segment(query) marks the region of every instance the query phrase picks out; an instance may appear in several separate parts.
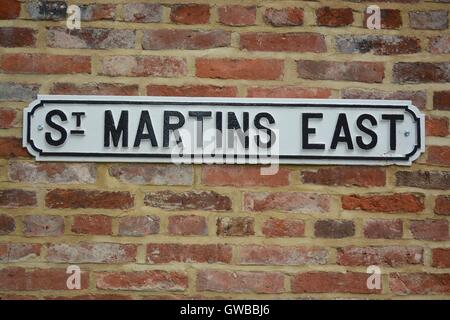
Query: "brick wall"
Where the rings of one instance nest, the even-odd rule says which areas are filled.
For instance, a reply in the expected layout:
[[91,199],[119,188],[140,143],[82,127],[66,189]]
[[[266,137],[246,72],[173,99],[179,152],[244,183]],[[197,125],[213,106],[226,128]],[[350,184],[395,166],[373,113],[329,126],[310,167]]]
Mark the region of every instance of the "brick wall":
[[[199,298],[306,298],[408,298],[429,296],[448,298],[450,293],[450,167],[449,119],[450,113],[450,41],[448,0],[334,1],[141,1],[145,4],[122,0],[89,0],[69,1],[81,6],[81,31],[66,30],[66,2],[1,0],[0,15],[0,298]],[[261,176],[256,166],[187,166],[139,164],[35,163],[21,146],[21,111],[38,93],[57,94],[156,95],[258,97],[409,99],[427,115],[427,151],[410,167],[282,166],[276,176]],[[365,27],[365,8],[373,3],[381,6],[382,30],[370,30]],[[66,289],[66,266],[78,264],[83,272],[80,291]],[[382,289],[370,291],[366,286],[368,264],[382,267]]]

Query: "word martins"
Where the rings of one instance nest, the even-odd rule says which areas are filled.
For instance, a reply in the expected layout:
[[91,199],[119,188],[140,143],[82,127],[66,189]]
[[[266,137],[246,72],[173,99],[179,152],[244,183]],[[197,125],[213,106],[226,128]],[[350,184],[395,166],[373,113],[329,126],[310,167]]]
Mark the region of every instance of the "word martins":
[[24,111],[24,145],[39,161],[96,161],[212,163],[248,163],[335,164],[399,164],[408,165],[424,151],[424,116],[408,101],[285,99],[152,97],[67,96],[40,96]]

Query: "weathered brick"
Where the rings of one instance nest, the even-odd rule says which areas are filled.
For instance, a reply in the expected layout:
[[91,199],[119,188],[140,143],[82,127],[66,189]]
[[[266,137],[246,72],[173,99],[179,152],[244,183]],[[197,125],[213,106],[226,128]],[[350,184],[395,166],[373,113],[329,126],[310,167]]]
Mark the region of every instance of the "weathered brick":
[[394,220],[369,220],[365,222],[364,227],[364,237],[372,239],[401,239],[403,235],[403,225],[402,220],[398,219]]
[[186,60],[183,58],[157,56],[109,56],[101,58],[101,69],[100,73],[103,75],[112,76],[134,76],[143,77],[147,76],[162,77],[173,77],[182,76],[187,73],[187,69]]
[[208,230],[206,218],[201,216],[197,216],[193,215],[187,216],[177,215],[179,216],[170,216],[169,219],[168,230],[169,234],[176,235],[208,235]]
[[5,73],[26,73],[49,74],[66,74],[87,73],[91,73],[91,58],[88,56],[80,56],[58,55],[30,53],[12,53],[10,54],[4,54],[0,59],[0,69]]
[[116,6],[112,4],[88,4],[86,5],[79,5],[80,9],[81,20],[84,21],[109,20],[114,20],[116,11]]
[[347,81],[351,81],[371,83],[382,83],[384,76],[384,64],[381,62],[366,62],[358,61],[344,62],[328,61],[306,60],[299,60],[297,63],[297,71],[300,78],[314,80],[324,80]]
[[160,22],[162,17],[162,7],[160,4],[144,3],[128,3],[123,6],[123,17],[125,21],[134,22],[140,22],[144,23],[153,22]]
[[0,192],[0,207],[12,208],[25,207],[33,207],[37,205],[36,194],[34,191],[30,191],[18,189],[2,189]]
[[299,26],[303,25],[304,17],[304,12],[302,8],[292,7],[289,7],[280,9],[272,8],[268,8],[264,11],[263,18],[264,22],[271,25],[276,27],[289,26]]
[[225,47],[230,46],[231,37],[231,33],[223,30],[183,30],[161,29],[156,30],[145,30],[142,41],[142,48],[148,50],[182,49],[187,50],[199,50],[214,48]]
[[386,183],[386,174],[384,169],[367,167],[341,167],[325,168],[320,168],[314,171],[301,171],[301,178],[303,183],[309,183],[322,185],[339,186],[346,186],[369,187],[384,186]]
[[73,219],[73,223],[71,229],[71,231],[78,234],[101,235],[112,235],[112,219],[110,216],[102,215],[76,215]]
[[61,163],[40,163],[30,162],[10,161],[8,165],[8,176],[11,181],[17,182],[40,183],[94,183],[96,180],[96,170],[94,164]]
[[362,54],[367,53],[372,53],[375,55],[385,55],[406,54],[410,54],[420,52],[421,48],[419,39],[413,37],[409,37],[394,35],[372,35],[354,36],[340,35],[336,37],[336,49],[342,53],[358,53]]
[[0,235],[6,235],[11,233],[15,231],[16,227],[15,221],[13,217],[5,214],[0,214]]
[[46,207],[51,208],[70,208],[74,209],[79,208],[90,208],[113,209],[128,209],[134,206],[134,197],[128,192],[119,192],[91,190],[71,189],[55,189],[49,191],[46,195],[45,199]]
[[322,265],[327,263],[328,257],[328,252],[325,248],[311,247],[291,247],[271,245],[245,245],[240,248],[239,263],[249,265]]
[[299,220],[271,218],[263,222],[262,233],[267,237],[300,237],[304,236],[305,224],[304,222]]
[[50,89],[50,94],[75,95],[115,95],[132,96],[138,95],[138,85],[130,85],[115,83],[116,84],[106,83],[85,83],[81,84],[65,83],[54,83]]
[[325,88],[308,88],[300,86],[288,86],[266,87],[254,86],[247,89],[247,97],[276,98],[330,98],[331,94],[331,89]]
[[9,137],[0,137],[0,157],[8,158],[23,157],[30,157],[26,149],[22,147],[22,140],[21,138]]
[[327,50],[324,36],[317,33],[269,33],[262,32],[258,33],[252,32],[250,33],[242,33],[240,36],[240,48],[252,51],[272,51],[295,52],[313,52],[317,53],[326,52]]
[[235,272],[216,270],[200,270],[197,275],[197,291],[229,292],[238,293],[279,293],[284,292],[284,278],[283,274],[275,272],[257,272],[235,271]]
[[0,243],[0,263],[8,263],[28,260],[33,259],[40,256],[41,246],[40,244],[16,243]]
[[303,273],[299,273],[292,278],[291,285],[292,291],[295,293],[356,293],[365,294],[380,293],[382,289],[369,289],[367,286],[367,282],[368,274],[366,273],[349,272],[345,273],[329,272],[307,272]]
[[47,43],[48,47],[59,48],[90,49],[112,49],[119,48],[130,49],[135,47],[136,34],[134,30],[120,29],[114,29],[94,28],[84,27],[81,29],[70,30],[66,28],[56,27],[49,27],[47,35]]
[[437,220],[427,219],[425,220],[414,220],[410,221],[410,230],[414,239],[422,240],[441,241],[449,239],[448,220]]
[[444,36],[438,36],[430,38],[429,41],[428,51],[434,54],[445,54],[450,53],[450,37],[448,34],[447,36],[443,35]]
[[391,273],[389,279],[389,284],[391,292],[398,295],[419,294],[450,294],[450,274],[440,274],[418,273]]
[[324,238],[341,238],[350,237],[354,236],[355,232],[355,226],[353,221],[347,220],[334,220],[328,219],[326,220],[320,220],[315,222],[314,227],[314,233],[315,237]]
[[0,19],[14,19],[18,17],[20,13],[21,8],[20,1],[18,0],[3,0],[1,5],[0,8]]
[[5,27],[0,27],[0,47],[35,47],[36,39],[36,30],[29,28]]
[[193,170],[192,166],[167,165],[147,164],[133,164],[131,165],[120,166],[118,165],[114,166],[109,169],[109,174],[122,182],[136,184],[165,185],[191,185],[193,182]]
[[188,278],[186,273],[173,271],[151,270],[147,271],[115,272],[105,272],[97,273],[96,287],[99,289],[110,290],[156,291],[183,291],[187,289],[188,285]]
[[254,218],[248,217],[221,217],[217,219],[216,223],[217,229],[216,234],[219,236],[249,236],[255,234],[254,227]]
[[172,22],[183,24],[206,24],[209,22],[210,14],[210,8],[208,4],[179,4],[171,7],[170,18]]
[[202,97],[237,97],[237,88],[234,86],[225,86],[203,85],[185,85],[181,86],[161,85],[153,85],[153,84],[146,87],[147,91],[147,95],[152,96],[179,96]]
[[438,214],[439,215],[450,215],[450,196],[441,195],[437,197],[435,201],[434,213]]
[[446,190],[450,189],[450,172],[432,171],[397,171],[395,175],[396,177],[396,186],[404,186],[420,188],[425,189],[439,189]]
[[436,248],[432,249],[432,266],[438,268],[450,268],[450,248]]
[[0,101],[29,101],[35,99],[39,90],[40,85],[36,84],[28,84],[8,82],[6,83],[0,83]]
[[144,199],[144,204],[151,207],[155,207],[167,210],[198,210],[221,211],[227,211],[231,210],[231,199],[227,196],[219,194],[213,191],[194,191],[178,192],[178,193],[168,190],[164,191],[161,191],[146,193]]
[[232,256],[232,247],[228,245],[216,244],[149,244],[147,247],[147,261],[152,264],[177,262],[190,263],[230,263]]
[[278,80],[283,74],[283,66],[284,62],[282,60],[270,59],[221,59],[197,58],[196,63],[196,76],[202,78],[234,79],[261,80]]
[[[65,268],[58,269],[54,268],[48,269],[36,269],[26,270],[20,267],[8,267],[0,270],[0,286],[3,291],[30,291],[53,290],[69,290],[67,286],[67,280],[68,276]],[[81,273],[80,289],[87,289],[89,281],[89,273],[83,270]]]
[[426,91],[406,91],[402,90],[393,92],[389,92],[375,89],[367,90],[361,89],[351,88],[349,89],[342,89],[342,98],[347,99],[370,99],[393,100],[411,100],[414,105],[420,109],[425,109],[427,98]]
[[[400,10],[396,9],[380,9],[380,13],[381,23],[380,25],[381,29],[397,29],[401,27],[402,25],[402,20]],[[363,17],[363,26],[367,28],[367,23],[368,17],[372,15],[372,14],[373,13],[369,14],[365,11],[364,10]]]
[[13,127],[17,124],[17,112],[15,109],[9,108],[0,108],[0,129],[12,128]]
[[246,192],[244,195],[243,209],[246,211],[267,211],[272,210],[285,212],[302,213],[315,213],[328,212],[330,209],[330,196],[312,193],[292,192],[276,192],[272,193],[266,192]]
[[437,165],[449,166],[450,164],[450,147],[444,146],[429,146],[427,149],[428,156],[427,159],[427,163]]
[[410,27],[414,29],[423,29],[440,30],[448,28],[448,11],[442,10],[434,10],[430,11],[413,11],[409,12]]
[[62,216],[52,215],[28,215],[23,218],[23,232],[25,236],[61,236],[64,232],[64,219]]
[[424,209],[424,196],[421,194],[396,193],[388,195],[358,195],[342,196],[342,208],[346,210],[359,210],[375,212],[397,213],[419,212]]
[[444,117],[438,117],[428,116],[427,115],[425,124],[426,134],[427,136],[431,136],[446,137],[449,133],[449,123],[448,118]]
[[434,63],[430,62],[399,62],[394,64],[393,71],[393,83],[423,83],[438,82],[436,83],[449,82],[450,80],[450,63],[444,62],[438,62]]
[[423,254],[424,256],[423,248],[419,247],[386,246],[382,247],[359,247],[350,246],[337,249],[337,264],[347,266],[368,266],[372,265],[396,267],[407,265],[423,264]]
[[152,234],[157,234],[160,230],[160,218],[157,216],[128,216],[120,218],[119,223],[119,229],[118,233],[122,236],[144,236]]
[[28,12],[32,20],[61,20],[65,19],[67,15],[66,11],[68,6],[66,1],[53,1],[42,0],[38,1],[32,1],[28,2]]
[[52,244],[47,247],[47,259],[49,262],[62,263],[110,263],[108,264],[135,262],[136,257],[136,245],[130,244],[104,243],[94,243],[81,242],[74,244]]
[[347,26],[352,24],[354,20],[353,17],[353,13],[351,8],[338,8],[322,7],[317,9],[316,8],[316,12],[317,25],[321,26],[336,27]]
[[219,22],[225,25],[234,26],[243,26],[254,25],[256,20],[256,6],[227,5],[229,6],[223,6],[218,9],[219,18]]
[[261,167],[255,166],[219,166],[215,165],[213,166],[204,166],[202,169],[202,183],[206,185],[217,186],[269,186],[274,187],[281,186],[285,186],[289,184],[289,177],[290,171],[285,168],[280,168],[276,174],[272,175],[261,175]]

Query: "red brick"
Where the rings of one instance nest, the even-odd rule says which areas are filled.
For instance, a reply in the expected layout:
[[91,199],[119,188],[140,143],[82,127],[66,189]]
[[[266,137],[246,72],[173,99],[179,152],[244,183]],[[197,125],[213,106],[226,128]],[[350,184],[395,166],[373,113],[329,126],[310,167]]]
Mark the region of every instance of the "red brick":
[[158,56],[106,56],[101,59],[101,67],[100,74],[108,76],[130,76],[143,77],[147,76],[162,77],[175,77],[182,76],[187,74],[187,69],[186,60],[183,58]]
[[396,193],[388,195],[372,195],[360,196],[358,195],[342,196],[342,208],[346,210],[359,210],[375,212],[395,213],[421,212],[424,208],[424,195],[402,193]]
[[0,111],[0,129],[4,129],[11,128],[16,125],[17,119],[17,111],[11,108],[1,108]]
[[234,86],[224,86],[202,85],[187,85],[181,86],[159,85],[149,85],[146,87],[147,95],[152,96],[179,96],[202,97],[237,97],[237,88]]
[[209,22],[210,14],[210,9],[208,4],[178,4],[180,5],[175,5],[171,7],[170,18],[172,22],[183,24],[206,24]]
[[0,47],[35,47],[36,39],[36,31],[30,28],[3,27],[0,27]]
[[441,36],[431,37],[429,40],[428,52],[435,54],[445,54],[450,53],[450,36],[448,35],[443,35]]
[[261,175],[261,167],[255,166],[204,166],[202,169],[202,183],[206,185],[215,186],[236,186],[240,187],[249,186],[271,186],[269,187],[285,186],[289,185],[289,170],[285,168],[280,168],[276,174],[272,175]]
[[364,225],[364,237],[371,239],[401,239],[403,235],[403,227],[402,220],[397,219],[395,220],[368,220]]
[[306,247],[291,247],[271,245],[245,245],[240,248],[239,261],[240,264],[251,265],[322,265],[327,263],[328,257],[328,252],[326,249],[315,247],[310,248]]
[[[67,286],[67,280],[68,276],[66,273],[66,269],[37,269],[25,270],[24,268],[16,267],[8,267],[0,270],[0,286],[3,291],[29,291],[52,290],[69,290]],[[89,281],[89,274],[83,270],[81,273],[81,289],[87,289]]]
[[437,220],[427,219],[425,220],[414,220],[410,221],[410,230],[414,239],[422,240],[439,241],[449,240],[448,220]]
[[25,236],[59,236],[63,235],[64,231],[64,219],[62,216],[50,215],[26,215],[23,220],[23,232]]
[[389,284],[391,292],[398,295],[419,294],[450,294],[450,274],[439,274],[417,273],[391,273],[389,279]]
[[347,99],[370,99],[393,100],[411,100],[413,104],[420,109],[425,109],[427,99],[427,95],[425,91],[403,91],[403,90],[392,92],[388,92],[374,89],[368,90],[359,89],[353,88],[348,89],[342,89],[342,98]]
[[328,212],[330,209],[330,196],[312,193],[292,192],[276,192],[272,193],[266,192],[246,192],[244,195],[243,209],[246,211],[275,211],[301,213],[313,213]]
[[419,247],[405,247],[397,246],[375,247],[359,247],[350,246],[337,249],[337,264],[347,266],[368,266],[372,265],[396,267],[407,265],[423,264],[423,248]]
[[437,110],[441,110],[450,111],[450,90],[446,91],[435,91],[433,95],[433,108]]
[[317,25],[321,26],[336,27],[352,25],[353,21],[353,14],[351,8],[338,8],[322,7],[316,10]]
[[81,20],[84,21],[108,20],[113,20],[115,16],[116,6],[111,4],[90,4],[86,5],[80,5],[81,15]]
[[148,206],[169,210],[197,210],[220,211],[227,211],[231,210],[231,199],[227,196],[219,194],[213,191],[194,191],[178,192],[178,193],[168,190],[164,191],[145,193],[144,204]]
[[450,215],[450,196],[441,195],[437,197],[435,201],[434,213],[440,215]]
[[221,59],[197,58],[196,63],[196,76],[202,78],[236,79],[257,80],[276,80],[281,78],[283,74],[283,67],[284,63],[283,60],[269,59]]
[[102,215],[75,215],[74,218],[71,230],[75,233],[79,234],[100,235],[112,235],[112,219],[110,216]]
[[168,165],[148,164],[131,164],[129,165],[115,165],[109,169],[109,174],[113,177],[117,178],[120,182],[135,184],[164,185],[191,185],[193,181],[193,168],[190,166]]
[[314,80],[325,80],[346,81],[350,81],[372,83],[381,83],[384,78],[384,64],[381,62],[367,62],[357,61],[345,62],[329,61],[307,60],[299,60],[297,63],[297,71],[300,78]]
[[149,244],[147,247],[147,261],[153,264],[178,262],[189,263],[230,263],[232,256],[232,247],[228,245],[216,244],[204,244],[206,245],[198,244]]
[[428,156],[427,161],[427,163],[437,165],[449,166],[450,164],[450,147],[444,146],[429,146],[427,149]]
[[186,216],[178,215],[180,216],[170,216],[169,219],[168,232],[172,235],[207,235],[208,233],[207,222],[205,217],[192,215]]
[[228,292],[237,293],[280,293],[284,292],[284,278],[283,274],[275,272],[257,272],[235,271],[235,272],[216,270],[200,270],[197,275],[197,290],[200,291]]
[[384,55],[407,54],[417,53],[421,51],[420,41],[419,38],[394,35],[363,35],[359,36],[353,35],[340,35],[336,37],[336,48],[339,53],[357,53],[362,54],[371,52],[375,55]]
[[322,238],[336,238],[336,239],[354,236],[355,232],[355,226],[353,221],[347,220],[334,220],[328,219],[326,220],[320,220],[315,222],[314,227],[314,233],[315,237]]
[[0,263],[8,263],[22,261],[32,259],[40,256],[41,248],[40,244],[16,243],[0,243]]
[[326,52],[327,50],[324,36],[317,33],[266,33],[262,32],[258,33],[251,32],[253,33],[244,33],[240,35],[240,49],[244,49],[252,51],[272,51],[295,52],[313,52],[317,53]]
[[426,189],[439,189],[446,190],[450,189],[450,172],[434,171],[397,171],[395,175],[396,177],[396,186],[406,186],[419,188]]
[[144,290],[159,291],[183,291],[187,289],[188,285],[188,281],[187,274],[183,272],[153,270],[149,271],[116,272],[102,272],[97,274],[96,281],[96,286],[98,289],[111,290],[127,290],[140,291]]
[[[113,294],[85,294],[87,295],[82,295],[70,296],[70,300],[133,300],[133,298],[131,295]],[[44,300],[68,300],[68,296],[46,296],[45,295]]]
[[217,229],[216,234],[219,236],[249,236],[255,234],[254,227],[254,219],[250,217],[222,217],[217,219],[216,223]]
[[128,192],[119,192],[91,190],[67,189],[55,189],[47,192],[45,199],[46,207],[51,208],[70,208],[74,209],[78,208],[117,209],[128,209],[134,206],[134,197]]
[[280,9],[272,8],[267,8],[264,13],[263,18],[264,22],[271,25],[276,27],[289,26],[299,26],[303,25],[304,17],[304,12],[302,8],[292,7],[289,7]]
[[19,0],[3,0],[1,5],[0,8],[0,19],[14,19],[18,17],[20,13],[21,6]]
[[[397,29],[401,27],[402,25],[402,20],[400,10],[396,9],[380,9],[381,25],[380,24],[381,29]],[[365,11],[364,10],[363,25],[363,26],[367,28],[367,18],[373,14],[369,14]]]
[[393,71],[393,82],[402,84],[409,83],[413,84],[422,83],[429,83],[434,82],[439,83],[450,82],[450,63],[444,62],[399,62],[394,64]]
[[295,275],[292,279],[291,284],[292,291],[295,293],[357,293],[364,294],[379,293],[382,291],[378,289],[369,289],[367,286],[367,280],[370,274],[364,273],[349,272],[345,273],[329,272],[308,272]]
[[263,223],[262,229],[262,233],[267,237],[300,237],[304,236],[305,224],[304,222],[299,220],[283,219],[270,218]]
[[0,235],[6,235],[11,233],[15,231],[16,227],[15,221],[13,217],[5,214],[0,214]]
[[147,23],[156,22],[160,22],[162,17],[163,8],[160,4],[146,3],[126,3],[123,7],[123,17],[125,21],[130,22]]
[[0,157],[8,158],[21,157],[30,157],[26,149],[22,147],[22,140],[21,138],[9,137],[0,137]]
[[229,6],[223,6],[218,9],[219,18],[219,22],[226,25],[233,26],[241,26],[254,25],[256,20],[256,6],[227,5]]
[[4,189],[0,191],[0,207],[12,208],[25,207],[33,207],[37,205],[36,194],[34,191],[30,191],[18,189]]
[[96,170],[94,164],[62,163],[42,163],[28,162],[10,161],[8,167],[8,176],[11,181],[19,182],[38,183],[94,183],[96,180]]
[[450,268],[450,248],[434,248],[436,249],[432,249],[432,266],[438,268]]
[[63,83],[54,83],[50,89],[50,94],[75,95],[114,95],[133,96],[138,95],[138,85],[113,84],[105,83],[85,83],[81,84]]
[[344,167],[320,168],[314,171],[301,171],[301,178],[303,183],[309,183],[322,185],[339,186],[346,186],[369,187],[384,186],[386,183],[386,174],[384,169],[369,167]]
[[231,37],[231,33],[223,30],[182,30],[161,29],[157,30],[146,30],[143,37],[142,44],[143,49],[150,50],[182,49],[187,50],[200,50],[214,48],[225,47],[230,46]]
[[448,29],[448,11],[444,10],[433,10],[431,11],[410,11],[409,13],[410,27],[413,29],[422,29],[439,30]]
[[254,86],[247,89],[247,96],[250,97],[273,98],[330,98],[331,94],[331,89],[325,88],[308,88],[300,86],[288,86],[268,87],[264,87]]
[[160,230],[160,218],[157,216],[128,216],[120,218],[119,223],[119,235],[124,236],[144,236],[152,234],[157,234]]
[[445,137],[448,135],[449,131],[449,125],[448,118],[444,117],[436,117],[428,116],[427,115],[425,124],[426,126],[426,135],[428,136],[432,136]]
[[137,249],[135,244],[102,243],[94,243],[80,242],[75,244],[52,244],[47,247],[47,259],[49,262],[64,263],[105,263],[110,264],[135,262]]
[[12,53],[10,54],[4,54],[0,60],[0,69],[7,73],[25,73],[48,74],[69,74],[84,73],[91,74],[91,58],[88,56],[79,56],[59,55],[41,54],[19,53]]

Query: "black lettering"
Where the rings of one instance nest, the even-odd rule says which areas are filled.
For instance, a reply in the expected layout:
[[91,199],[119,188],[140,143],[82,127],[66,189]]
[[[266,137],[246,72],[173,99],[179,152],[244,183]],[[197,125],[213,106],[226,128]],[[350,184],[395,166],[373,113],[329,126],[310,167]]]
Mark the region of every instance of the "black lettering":
[[268,123],[274,125],[275,121],[272,115],[268,113],[264,112],[261,113],[258,113],[255,117],[254,121],[254,125],[257,129],[261,130],[265,130],[265,131],[268,136],[269,137],[267,142],[265,143],[261,142],[260,135],[255,136],[255,140],[258,147],[267,148],[271,148],[272,144],[276,141],[276,136],[274,132],[270,129],[261,124],[261,119],[263,118],[267,119]]
[[72,116],[75,116],[76,118],[76,126],[79,127],[81,126],[81,117],[84,117],[85,116],[85,112],[72,112]]
[[197,147],[199,148],[203,147],[203,119],[206,117],[211,117],[212,113],[213,112],[199,111],[190,111],[188,116],[196,118],[197,122]]
[[128,111],[121,111],[119,122],[116,128],[111,110],[105,110],[104,134],[104,147],[110,147],[110,137],[112,138],[114,147],[118,146],[120,138],[122,137],[122,146],[127,148],[128,144]]
[[57,130],[60,134],[61,136],[58,140],[53,139],[50,132],[46,132],[45,134],[45,138],[47,143],[53,146],[58,146],[64,143],[67,137],[67,132],[64,127],[61,126],[55,123],[52,118],[57,115],[61,120],[62,121],[67,121],[67,117],[66,117],[65,113],[60,110],[53,110],[49,112],[48,112],[46,116],[46,121],[47,125],[53,129]]
[[[173,131],[174,135],[175,136],[177,145],[178,145],[182,144],[182,140],[180,135],[179,134],[178,129],[180,129],[185,123],[185,119],[182,113],[181,113],[177,111],[165,111],[164,114],[163,138],[163,147],[169,147],[169,139],[170,131]],[[174,117],[178,118],[178,122],[176,123],[170,123],[170,117]]]
[[390,150],[396,150],[396,122],[399,121],[403,121],[405,116],[401,115],[389,114],[391,115],[382,115],[382,119],[384,120],[388,120],[390,123]]
[[309,143],[309,135],[317,133],[315,128],[310,128],[309,125],[309,119],[322,119],[324,114],[320,113],[303,113],[302,116],[302,148],[305,149],[313,149],[324,150],[325,148],[325,144]]
[[363,140],[361,136],[357,136],[356,138],[356,142],[359,148],[366,150],[374,148],[376,146],[378,137],[377,136],[376,132],[366,127],[363,122],[366,120],[368,120],[372,126],[376,126],[377,124],[376,118],[369,114],[363,114],[358,117],[357,122],[357,128],[361,131],[370,136],[371,138],[370,142],[366,144]]
[[[134,143],[134,147],[139,147],[142,139],[149,139],[153,148],[158,146],[156,138],[149,113],[147,110],[145,110],[141,112],[138,128],[135,139]],[[143,134],[145,129],[146,129],[148,133]]]
[[[351,150],[353,150],[353,144],[346,115],[344,113],[340,113],[338,117],[338,118],[332,141],[330,148],[332,149],[336,149],[337,145],[339,142],[343,142],[347,143],[347,148]],[[341,134],[342,129],[344,131],[344,135],[342,137]]]
[[222,128],[222,112],[216,112],[216,148],[222,148],[223,135]]
[[249,112],[243,112],[243,126],[240,125],[234,112],[228,112],[228,124],[227,129],[228,127],[228,147],[233,149],[234,145],[234,134],[232,130],[236,130],[240,141],[241,145],[243,145],[245,149],[249,149],[249,135],[248,131],[249,127]]

